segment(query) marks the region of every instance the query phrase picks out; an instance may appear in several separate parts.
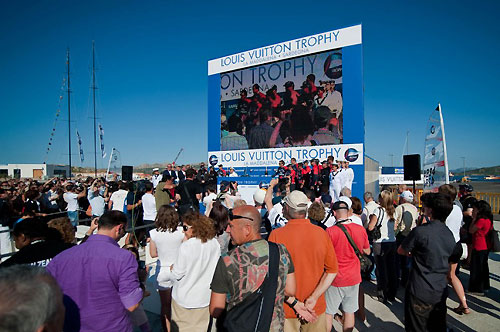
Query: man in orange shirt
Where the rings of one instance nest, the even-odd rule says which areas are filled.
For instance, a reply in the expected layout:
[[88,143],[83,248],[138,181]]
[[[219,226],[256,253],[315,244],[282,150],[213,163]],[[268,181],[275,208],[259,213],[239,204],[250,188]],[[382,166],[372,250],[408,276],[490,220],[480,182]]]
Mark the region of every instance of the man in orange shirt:
[[[286,298],[285,315],[285,332],[326,331],[326,319],[325,315],[326,305],[324,294],[333,281],[338,270],[337,260],[333,246],[326,232],[321,228],[312,224],[306,217],[309,200],[303,192],[293,190],[283,201],[283,216],[289,220],[285,227],[273,230],[268,241],[285,245],[291,256],[295,268],[296,284],[296,297]],[[317,320],[310,322],[300,321],[293,309],[298,301],[304,302],[309,311],[317,315]]]

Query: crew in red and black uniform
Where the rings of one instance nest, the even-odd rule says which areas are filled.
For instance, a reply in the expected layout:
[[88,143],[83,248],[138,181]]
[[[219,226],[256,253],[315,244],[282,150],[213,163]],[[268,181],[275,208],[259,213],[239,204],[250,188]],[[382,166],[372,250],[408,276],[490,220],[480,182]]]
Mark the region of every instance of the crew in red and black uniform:
[[282,160],[279,161],[279,166],[275,173],[274,173],[273,177],[278,177],[280,181],[281,180],[285,178],[287,174],[287,167],[285,166],[285,162]]
[[297,103],[308,108],[312,107],[314,103],[314,96],[311,91],[312,88],[308,81],[304,81],[301,87],[302,88],[302,92],[299,97]]
[[217,176],[220,177],[224,177],[226,176],[226,172],[223,168],[223,166],[224,165],[220,164],[217,166],[219,167],[217,171]]
[[294,83],[291,81],[287,81],[284,85],[285,89],[285,92],[283,100],[284,102],[284,110],[289,110],[293,108],[297,103],[299,97],[299,93],[298,92],[294,90]]
[[[248,90],[244,89],[240,91],[240,100],[238,101],[237,110],[239,111],[240,115],[245,117],[247,116],[249,111],[250,105],[252,101],[251,99],[247,97],[247,91]],[[246,119],[242,118],[242,122]]]
[[307,82],[310,86],[310,92],[313,96],[313,97],[317,94],[317,90],[318,90],[315,84],[315,75],[313,74],[309,74],[306,79]]
[[257,111],[259,111],[266,103],[266,95],[261,92],[260,91],[260,87],[258,84],[254,84],[252,88],[253,93],[252,102],[256,107]]
[[274,85],[266,92],[269,107],[272,109],[278,109],[278,108],[281,104],[281,98],[277,92],[277,87],[278,86]]

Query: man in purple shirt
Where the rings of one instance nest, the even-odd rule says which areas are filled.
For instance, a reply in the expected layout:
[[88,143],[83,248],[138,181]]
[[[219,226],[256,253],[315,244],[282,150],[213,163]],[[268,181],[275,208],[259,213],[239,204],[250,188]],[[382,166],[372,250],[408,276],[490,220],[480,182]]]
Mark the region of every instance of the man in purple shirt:
[[58,282],[65,296],[66,315],[65,326],[65,331],[71,331],[128,332],[134,330],[127,312],[132,312],[138,307],[143,295],[139,282],[137,272],[138,264],[132,253],[119,247],[117,242],[125,233],[127,219],[124,213],[120,211],[108,211],[99,218],[97,234],[93,235],[84,243],[67,250],[56,256],[46,268]]

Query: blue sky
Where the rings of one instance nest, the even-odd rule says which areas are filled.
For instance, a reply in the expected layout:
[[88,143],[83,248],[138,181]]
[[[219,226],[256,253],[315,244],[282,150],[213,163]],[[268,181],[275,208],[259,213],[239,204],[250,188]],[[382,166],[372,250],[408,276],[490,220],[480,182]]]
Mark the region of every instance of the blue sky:
[[[491,166],[500,164],[498,135],[500,95],[496,80],[500,75],[500,67],[497,62],[500,57],[498,14],[500,10],[499,1],[326,1],[322,2],[286,1],[258,2],[212,1],[1,1],[0,8],[0,106],[3,128],[0,135],[3,144],[0,163],[39,163],[45,160],[49,137],[54,122],[65,65],[66,47],[71,49],[72,81],[72,126],[80,131],[84,144],[86,166],[93,165],[93,152],[90,85],[91,43],[95,40],[97,51],[98,115],[105,131],[105,144],[108,151],[112,146],[120,150],[123,164],[135,165],[172,160],[180,148],[185,148],[178,163],[196,162],[206,158],[207,134],[207,60],[275,43],[361,23],[363,27],[364,87],[366,153],[389,167],[393,153],[396,166],[401,159],[407,131],[409,131],[409,152],[423,154],[425,129],[430,114],[440,101],[445,120],[450,168],[462,167],[462,156],[466,157],[467,166]],[[66,103],[64,98],[52,149],[47,158],[47,163],[65,163],[67,159],[67,128]],[[80,166],[79,156],[73,155],[74,165]],[[101,159],[97,165],[104,168],[107,162]],[[76,137],[72,148],[76,152]]]

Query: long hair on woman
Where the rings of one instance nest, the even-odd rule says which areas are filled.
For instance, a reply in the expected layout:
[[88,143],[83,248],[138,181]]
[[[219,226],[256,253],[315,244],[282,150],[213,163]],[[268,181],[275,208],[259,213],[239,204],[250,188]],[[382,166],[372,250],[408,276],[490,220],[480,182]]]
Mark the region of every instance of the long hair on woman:
[[480,201],[476,201],[473,205],[473,207],[477,209],[476,219],[488,219],[493,222],[493,216],[490,204],[487,201],[483,200],[478,200]]
[[167,231],[174,232],[179,225],[179,216],[174,207],[167,205],[162,205],[158,211],[157,216],[155,221],[155,225],[158,231],[163,232]]
[[381,207],[383,207],[386,211],[389,217],[392,218],[394,217],[395,209],[393,203],[393,196],[391,192],[387,190],[382,190],[384,191],[380,192],[379,199],[379,203]]
[[222,235],[225,231],[227,227],[228,223],[228,212],[227,208],[222,205],[220,201],[215,201],[213,204],[212,208],[209,215],[209,218],[213,220],[216,233],[217,237],[218,236]]

